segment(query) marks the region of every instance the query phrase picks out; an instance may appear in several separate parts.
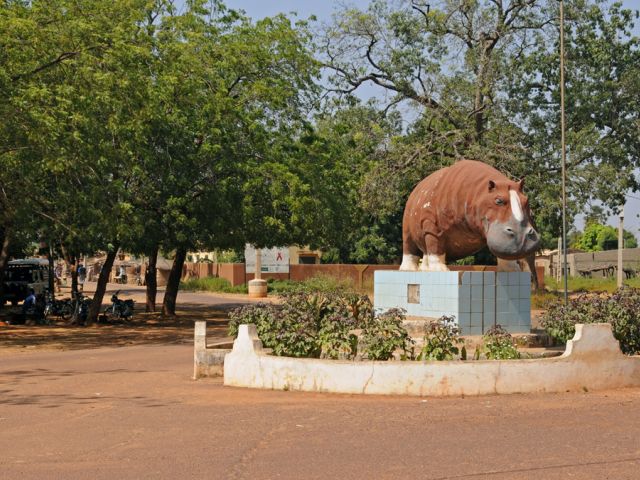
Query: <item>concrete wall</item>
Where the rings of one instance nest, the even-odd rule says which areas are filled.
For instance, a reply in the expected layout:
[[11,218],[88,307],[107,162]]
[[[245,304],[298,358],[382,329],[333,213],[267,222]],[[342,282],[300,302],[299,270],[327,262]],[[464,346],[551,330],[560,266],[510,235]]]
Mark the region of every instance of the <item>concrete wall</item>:
[[565,352],[561,357],[531,360],[423,362],[362,362],[291,358],[270,356],[263,349],[254,325],[242,325],[232,351],[224,358],[224,384],[228,386],[286,390],[356,394],[384,394],[426,396],[471,395],[579,391],[583,389],[593,390],[640,386],[640,356],[629,357],[622,354],[608,324],[577,325],[574,339],[569,341]]
[[[262,273],[262,279],[269,279],[303,281],[321,275],[325,275],[348,280],[356,287],[366,289],[373,289],[374,277],[374,271],[398,270],[399,265],[370,265],[348,264],[295,264],[291,263],[289,274],[277,273]],[[216,276],[227,279],[234,286],[242,284],[254,278],[254,274],[245,274],[245,265],[241,263],[212,264],[206,263],[199,264],[185,263],[183,271],[183,279],[190,278],[202,278],[206,276]],[[457,266],[451,265],[449,270],[456,271],[462,270],[479,271],[496,271],[496,266]],[[161,285],[165,285],[169,271],[159,273],[159,279],[163,278]],[[539,271],[539,278],[544,286],[543,276]]]
[[[618,249],[605,251],[597,252],[568,253],[567,257],[567,262],[570,277],[580,275],[580,271],[587,271],[595,268],[616,267],[617,261]],[[640,271],[640,247],[633,249],[623,249],[623,268]],[[544,265],[545,270],[545,274],[554,276],[558,267],[558,256],[556,251],[549,256],[535,261]],[[603,271],[591,273],[594,278],[603,276]]]

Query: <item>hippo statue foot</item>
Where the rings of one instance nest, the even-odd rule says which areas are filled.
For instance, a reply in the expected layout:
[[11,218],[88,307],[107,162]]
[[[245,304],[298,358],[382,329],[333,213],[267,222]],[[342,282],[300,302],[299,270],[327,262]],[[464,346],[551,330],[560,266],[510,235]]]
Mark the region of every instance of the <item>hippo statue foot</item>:
[[420,269],[422,271],[429,271],[434,272],[438,271],[443,272],[450,271],[446,265],[445,261],[446,255],[425,254],[423,257],[422,262]]
[[415,255],[407,254],[403,254],[402,262],[399,269],[401,271],[418,271],[418,267],[419,257]]

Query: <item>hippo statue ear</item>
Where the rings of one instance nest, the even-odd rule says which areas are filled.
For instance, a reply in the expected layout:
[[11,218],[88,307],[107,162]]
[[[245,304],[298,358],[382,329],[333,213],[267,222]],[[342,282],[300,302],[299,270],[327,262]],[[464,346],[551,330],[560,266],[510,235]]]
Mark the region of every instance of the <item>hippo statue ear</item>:
[[518,183],[518,188],[520,192],[522,192],[524,191],[525,177],[522,177]]
[[488,184],[489,192],[490,192],[496,188],[496,185],[494,181],[490,180],[489,180]]

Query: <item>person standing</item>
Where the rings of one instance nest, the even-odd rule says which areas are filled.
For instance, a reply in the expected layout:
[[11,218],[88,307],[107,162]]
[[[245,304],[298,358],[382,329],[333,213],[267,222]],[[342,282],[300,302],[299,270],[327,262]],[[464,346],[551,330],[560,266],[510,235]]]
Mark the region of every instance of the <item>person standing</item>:
[[84,264],[80,264],[77,271],[78,277],[78,281],[79,291],[83,291],[83,287],[86,279],[86,268]]

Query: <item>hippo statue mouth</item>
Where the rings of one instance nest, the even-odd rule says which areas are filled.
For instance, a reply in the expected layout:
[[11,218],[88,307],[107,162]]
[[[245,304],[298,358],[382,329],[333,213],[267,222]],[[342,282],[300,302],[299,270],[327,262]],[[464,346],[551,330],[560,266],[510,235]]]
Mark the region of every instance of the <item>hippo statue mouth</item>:
[[516,222],[512,220],[504,223],[498,222],[493,222],[489,227],[487,231],[487,245],[489,249],[496,257],[508,260],[514,260],[522,258],[537,250],[540,244],[540,239],[538,234],[534,228],[527,222]]

